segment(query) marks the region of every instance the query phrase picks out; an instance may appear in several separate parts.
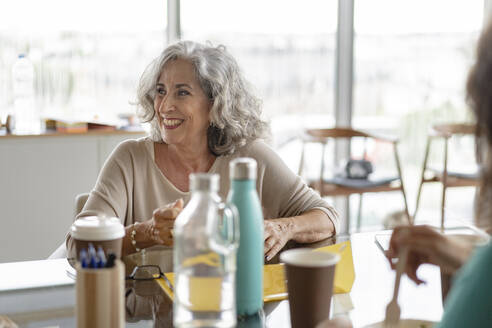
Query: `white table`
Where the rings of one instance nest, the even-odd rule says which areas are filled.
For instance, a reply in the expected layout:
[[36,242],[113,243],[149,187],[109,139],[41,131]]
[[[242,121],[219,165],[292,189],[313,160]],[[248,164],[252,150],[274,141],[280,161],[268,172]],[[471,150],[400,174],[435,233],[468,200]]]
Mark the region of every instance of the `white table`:
[[[46,260],[0,264],[0,313],[8,315],[20,324],[32,327],[45,327],[49,325],[75,326],[74,316],[75,296],[74,281],[65,274],[69,264],[64,260]],[[356,328],[384,319],[385,308],[392,295],[394,280],[394,274],[380,249],[374,243],[375,232],[355,234],[351,236],[353,254],[356,277],[352,290],[349,294],[335,296],[333,312],[344,312],[347,308],[346,303],[352,303],[353,307],[347,313]],[[439,321],[442,315],[442,309],[439,268],[430,266],[423,266],[418,274],[427,281],[426,285],[417,286],[406,277],[402,278],[399,301],[402,311],[401,318],[415,318],[435,321]],[[132,292],[127,299],[128,327],[153,327],[153,321],[169,322],[170,305],[162,292],[155,282],[151,281],[144,285],[132,285]],[[266,322],[267,327],[289,327],[289,308],[288,301],[265,304]],[[13,274],[17,269],[19,273],[15,281]]]

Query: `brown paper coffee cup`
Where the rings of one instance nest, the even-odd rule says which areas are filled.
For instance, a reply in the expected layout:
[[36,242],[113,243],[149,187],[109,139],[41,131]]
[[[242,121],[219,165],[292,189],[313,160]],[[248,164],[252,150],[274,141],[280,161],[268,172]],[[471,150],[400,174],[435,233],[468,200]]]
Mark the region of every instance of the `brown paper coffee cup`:
[[340,258],[339,254],[324,252],[315,252],[311,249],[294,249],[283,252],[280,256],[281,261],[285,263],[289,304],[290,308],[291,324],[293,328],[307,328],[314,327],[319,323],[329,318],[336,265]]

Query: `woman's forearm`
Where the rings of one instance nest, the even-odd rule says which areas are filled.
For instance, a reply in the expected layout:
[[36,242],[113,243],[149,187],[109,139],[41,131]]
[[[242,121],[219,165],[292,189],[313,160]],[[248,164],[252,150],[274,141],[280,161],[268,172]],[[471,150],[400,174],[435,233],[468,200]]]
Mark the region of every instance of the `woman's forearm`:
[[436,245],[436,248],[439,252],[440,256],[440,262],[442,262],[438,264],[444,272],[453,274],[463,266],[469,259],[473,251],[474,247],[473,245],[459,240],[459,237],[454,237],[454,239],[452,235],[444,236],[446,242],[442,242]]
[[136,248],[132,245],[131,240],[131,233],[133,230],[133,223],[132,225],[125,227],[125,236],[123,237],[122,244],[122,256],[125,256],[136,252]]
[[290,228],[291,239],[299,243],[310,243],[322,240],[332,236],[335,234],[335,227],[331,218],[324,212],[318,209],[313,209],[298,216],[286,218],[283,219]]
[[[149,236],[151,235],[150,230],[151,228],[150,221],[146,221],[125,227],[125,236],[123,237],[122,248],[122,257],[136,252],[136,248],[143,249],[152,246],[156,244]],[[134,238],[137,244],[134,246],[132,243],[131,232],[135,229],[136,232]]]

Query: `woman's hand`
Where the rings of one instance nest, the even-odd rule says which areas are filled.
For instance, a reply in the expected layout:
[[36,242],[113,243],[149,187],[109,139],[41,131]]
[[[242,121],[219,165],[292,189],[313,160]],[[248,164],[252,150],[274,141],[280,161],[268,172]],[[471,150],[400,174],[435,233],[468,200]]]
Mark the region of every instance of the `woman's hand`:
[[[335,231],[335,227],[329,216],[323,211],[319,209],[312,209],[297,216],[264,220],[264,252],[266,260],[270,261],[285,245],[291,239],[299,243],[313,243],[327,238],[333,235]],[[337,214],[334,212],[335,218]]]
[[386,254],[393,269],[395,265],[392,260],[398,256],[399,250],[403,247],[407,247],[408,251],[408,256],[405,271],[409,278],[417,284],[425,282],[418,278],[417,271],[420,265],[426,263],[433,264],[439,266],[443,272],[452,274],[462,266],[466,261],[471,251],[471,247],[455,241],[448,237],[441,234],[433,228],[429,226],[421,225],[423,226],[399,227],[394,229],[390,242],[390,247]]
[[264,251],[265,257],[267,261],[271,260],[285,245],[292,237],[293,223],[287,218],[283,218],[281,219],[272,219],[264,220]]
[[156,244],[169,246],[173,246],[173,235],[174,223],[176,218],[182,210],[184,204],[182,199],[177,199],[174,203],[170,204],[158,209],[154,210],[152,219],[150,221],[151,225],[150,230],[150,238],[155,241]]
[[173,246],[173,233],[174,221],[183,208],[183,199],[179,199],[172,203],[168,204],[161,208],[154,210],[153,215],[151,219],[134,225],[136,232],[135,239],[139,248],[145,248],[157,245]]
[[[123,256],[134,253],[138,249],[144,249],[156,245],[162,245],[173,246],[173,233],[174,221],[183,208],[183,199],[179,199],[172,203],[167,205],[154,211],[151,219],[141,222],[137,222],[132,225],[125,227],[125,236],[123,239],[122,254]],[[133,244],[133,240],[135,240],[135,245]]]

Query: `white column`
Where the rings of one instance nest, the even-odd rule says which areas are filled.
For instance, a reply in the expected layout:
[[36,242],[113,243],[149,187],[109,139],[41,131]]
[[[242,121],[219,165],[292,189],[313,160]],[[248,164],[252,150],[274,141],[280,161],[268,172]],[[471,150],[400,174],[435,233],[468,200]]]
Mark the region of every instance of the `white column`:
[[483,26],[486,27],[492,15],[492,0],[484,0],[484,7],[483,22]]
[[180,40],[181,36],[180,15],[180,0],[167,0],[167,40],[168,44],[170,44]]
[[[337,127],[351,127],[352,119],[353,64],[354,22],[354,0],[338,0],[338,17],[337,40],[335,66],[335,119]],[[335,201],[335,206],[339,212],[342,220],[341,229],[341,233],[349,233],[349,220],[350,214],[349,207],[349,203],[345,197],[338,197]],[[336,143],[335,148],[335,164],[340,165],[349,157],[350,149],[350,145],[348,141],[343,140]]]
[[337,126],[350,126],[352,118],[352,95],[353,73],[353,52],[354,30],[353,22],[354,18],[354,0],[338,0],[338,18],[337,41],[335,67],[336,76],[335,77],[335,116]]

